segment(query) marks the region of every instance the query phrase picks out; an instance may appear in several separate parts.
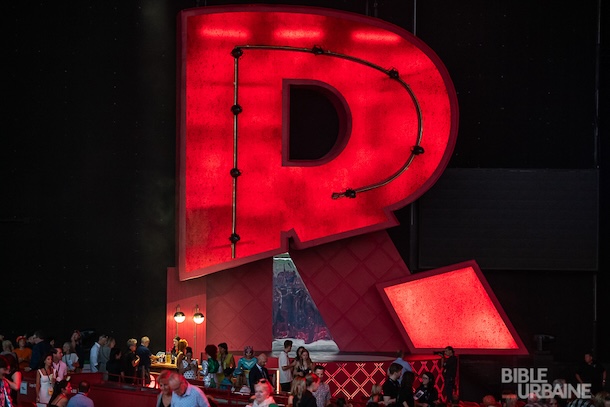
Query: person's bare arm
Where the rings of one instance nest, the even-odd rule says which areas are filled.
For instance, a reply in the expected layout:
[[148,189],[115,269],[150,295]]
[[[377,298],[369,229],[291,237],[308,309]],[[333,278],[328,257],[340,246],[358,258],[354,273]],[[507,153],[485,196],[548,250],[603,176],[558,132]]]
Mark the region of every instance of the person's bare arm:
[[21,372],[18,371],[13,373],[12,377],[9,379],[7,378],[9,385],[12,390],[20,390],[20,388],[22,380]]
[[391,398],[388,396],[383,396],[383,401],[385,405],[391,404],[396,402],[396,398]]
[[36,399],[38,403],[40,400],[40,396],[39,398],[40,392],[40,372],[41,371],[37,370],[36,375]]

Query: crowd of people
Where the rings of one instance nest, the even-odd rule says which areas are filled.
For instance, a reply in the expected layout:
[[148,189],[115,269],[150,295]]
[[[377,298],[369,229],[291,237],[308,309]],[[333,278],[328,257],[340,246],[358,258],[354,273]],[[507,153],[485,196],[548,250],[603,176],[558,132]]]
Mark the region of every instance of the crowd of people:
[[[175,337],[173,347],[167,355],[175,363],[176,369],[163,371],[157,378],[156,384],[160,390],[156,405],[160,407],[177,406],[193,406],[214,407],[215,401],[204,394],[206,388],[228,390],[251,397],[251,407],[276,407],[273,395],[281,392],[287,396],[286,407],[350,407],[343,398],[332,400],[329,386],[325,381],[325,367],[312,361],[308,350],[302,346],[297,349],[295,358],[290,358],[293,342],[287,339],[278,358],[277,377],[272,377],[266,367],[268,356],[264,353],[255,354],[252,346],[245,346],[243,356],[236,360],[225,342],[205,347],[205,359],[200,361],[194,358],[193,350],[183,338]],[[106,381],[146,385],[151,382],[151,364],[158,358],[149,351],[150,339],[144,335],[139,341],[133,338],[126,341],[123,351],[115,339],[106,335],[100,335],[87,352],[83,347],[81,333],[73,331],[69,340],[59,345],[39,331],[27,337],[22,335],[15,339],[16,346],[8,339],[1,338],[3,349],[0,359],[0,407],[16,406],[23,372],[34,371],[36,376],[36,399],[38,407],[54,406],[71,407],[72,399],[81,400],[86,407],[94,405],[88,402],[89,383],[84,382],[78,385],[79,398],[69,397],[73,390],[68,378],[71,373],[84,371],[86,361],[89,372],[102,372]],[[444,387],[441,395],[435,385],[437,377],[427,370],[416,375],[411,366],[400,354],[389,366],[386,379],[380,384],[372,385],[366,407],[437,407],[444,405],[475,407],[458,401],[455,391],[457,360],[451,345],[439,352]],[[610,407],[610,395],[604,391],[606,372],[593,359],[591,353],[586,353],[584,365],[574,374],[578,383],[592,383],[593,398],[568,400],[556,396],[548,399],[540,399],[533,394],[525,402],[504,393],[499,403],[493,395],[486,395],[476,407]],[[188,380],[201,380],[202,386],[194,386]]]
[[[126,343],[126,351],[122,352],[115,339],[106,335],[100,335],[88,350],[84,347],[82,334],[77,330],[71,332],[69,340],[62,343],[53,338],[47,338],[45,334],[39,330],[28,336],[18,336],[14,343],[0,335],[3,350],[0,356],[0,377],[2,381],[0,388],[0,407],[18,405],[19,392],[24,372],[35,372],[36,382],[36,402],[38,407],[55,406],[61,407],[70,406],[69,402],[76,397],[68,397],[73,390],[68,380],[70,374],[83,371],[102,372],[106,380],[136,383],[140,377],[144,383],[149,382],[151,362],[155,359],[148,347],[151,340],[145,336],[138,341],[132,337]],[[87,393],[81,390],[87,383],[78,386],[80,393]],[[78,397],[72,404],[82,398]]]
[[[419,378],[421,383],[414,389],[416,376],[411,366],[403,357],[400,351],[396,358],[389,366],[386,378],[382,385],[374,384],[371,389],[371,396],[366,407],[433,407],[442,403],[435,385],[435,375],[428,371],[422,372]],[[452,346],[447,346],[444,350],[434,353],[440,356],[441,365],[444,382],[444,402],[453,400],[457,371],[457,360]]]
[[502,392],[500,401],[498,401],[494,395],[490,394],[485,395],[477,407],[610,407],[610,392],[606,391],[606,371],[602,365],[595,361],[591,352],[584,353],[584,360],[576,370],[574,374],[574,378],[577,385],[587,385],[580,388],[581,391],[588,387],[588,395],[572,393],[568,394],[564,394],[569,387],[568,380],[561,378],[554,379],[551,384],[552,392],[545,398],[534,392],[527,393],[527,400],[520,400],[518,395],[512,390],[506,390]]
[[[278,357],[278,378],[279,388],[274,388],[274,381],[266,368],[267,356],[264,352],[254,356],[254,350],[249,345],[244,349],[243,356],[235,363],[234,356],[226,351],[226,344],[218,344],[222,355],[216,361],[219,367],[215,379],[203,380],[203,389],[215,387],[214,383],[220,383],[220,388],[252,396],[251,407],[276,407],[273,395],[280,392],[288,395],[286,407],[350,407],[343,398],[332,400],[329,386],[325,381],[325,367],[312,361],[308,350],[304,347],[299,347],[294,358],[290,358],[293,342],[286,339],[283,350]],[[435,384],[435,376],[429,372],[424,372],[421,376],[421,384],[417,389],[413,389],[415,375],[409,363],[400,356],[389,366],[387,378],[382,385],[373,385],[367,407],[433,407],[438,404],[439,399]],[[191,364],[192,352],[185,344],[179,345],[182,339],[176,338],[178,353],[177,360],[178,372],[163,371],[159,376],[158,381],[161,390],[156,407],[174,406],[177,398],[184,392],[201,392],[206,403],[213,405],[215,401],[206,399],[202,389],[190,389],[188,379],[194,378],[191,372],[197,364]],[[455,382],[456,365],[452,347],[444,349],[443,372],[446,382]],[[208,359],[206,363],[210,366],[210,358],[216,354],[209,351],[213,345],[207,345],[206,352]],[[203,362],[200,371],[210,373]],[[180,394],[175,394],[178,388]],[[185,390],[179,389],[182,385]]]
[[[243,356],[236,361],[233,355],[229,353],[226,343],[221,343],[217,346],[209,344],[205,349],[207,357],[198,368],[196,362],[192,362],[192,350],[184,339],[175,338],[176,360],[177,372],[163,371],[158,377],[160,392],[157,402],[157,407],[180,406],[215,406],[214,399],[206,396],[202,389],[191,384],[188,379],[202,379],[203,389],[214,388],[228,390],[251,397],[250,407],[277,407],[273,395],[281,391],[288,395],[286,407],[328,407],[331,402],[330,388],[323,380],[326,369],[321,365],[314,365],[306,348],[300,347],[296,352],[296,358],[292,359],[287,355],[292,349],[292,341],[288,340],[284,342],[284,350],[278,361],[280,388],[274,388],[275,380],[266,367],[268,356],[264,352],[255,356],[253,348],[249,345],[244,348]],[[345,401],[338,400],[340,407],[344,407]],[[187,402],[185,398],[192,400]]]
[[[43,368],[37,370],[36,383],[36,401],[37,407],[53,406],[58,407],[94,407],[94,403],[88,396],[90,386],[87,381],[80,382],[77,394],[70,396],[72,389],[65,366],[61,366],[60,352],[55,352],[43,358]],[[19,357],[14,355],[14,352],[4,353],[0,357],[0,407],[13,407],[18,406],[18,398],[22,377],[18,362]],[[2,341],[4,346],[6,341]]]
[[[371,387],[371,395],[366,407],[437,407],[441,406],[464,407],[610,407],[610,393],[604,390],[606,385],[606,372],[602,365],[594,361],[592,353],[585,353],[584,361],[574,374],[576,382],[590,386],[590,396],[578,397],[574,395],[564,398],[556,394],[552,397],[542,398],[533,393],[528,394],[527,400],[520,400],[514,390],[507,390],[503,392],[500,403],[492,394],[485,395],[480,403],[476,402],[461,402],[457,396],[456,389],[457,359],[451,346],[447,346],[444,350],[434,353],[439,355],[444,385],[442,397],[435,386],[436,378],[432,372],[425,371],[418,375],[420,383],[418,387],[414,389],[414,381],[416,377],[410,365],[400,355],[389,367],[386,379],[381,386],[376,384]],[[557,379],[551,384],[554,389],[566,388],[566,379]]]
[[[268,356],[264,352],[255,356],[252,346],[246,346],[242,356],[236,363],[234,356],[229,352],[226,343],[206,346],[207,360],[202,361],[201,366],[197,368],[197,363],[192,362],[192,350],[184,339],[175,338],[176,360],[177,372],[166,370],[161,372],[157,379],[160,391],[157,401],[157,407],[181,406],[198,407],[216,406],[214,399],[206,396],[202,389],[191,384],[188,379],[200,378],[203,382],[203,388],[216,388],[230,390],[237,393],[251,396],[250,407],[278,407],[272,394],[282,391],[289,394],[287,407],[328,407],[331,401],[329,385],[322,381],[326,369],[322,366],[313,364],[307,350],[303,346],[297,350],[297,357],[292,360],[288,357],[280,357],[278,369],[280,373],[281,388],[275,390],[272,377],[266,367]],[[288,355],[292,348],[292,341],[286,340],[283,355]]]

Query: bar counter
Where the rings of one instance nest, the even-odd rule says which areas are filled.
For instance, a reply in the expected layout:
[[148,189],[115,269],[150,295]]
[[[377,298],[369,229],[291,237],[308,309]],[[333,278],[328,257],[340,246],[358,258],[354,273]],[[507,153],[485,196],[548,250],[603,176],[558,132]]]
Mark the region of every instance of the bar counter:
[[153,362],[151,365],[151,371],[156,372],[160,372],[164,370],[177,370],[177,367],[175,363],[165,363]]

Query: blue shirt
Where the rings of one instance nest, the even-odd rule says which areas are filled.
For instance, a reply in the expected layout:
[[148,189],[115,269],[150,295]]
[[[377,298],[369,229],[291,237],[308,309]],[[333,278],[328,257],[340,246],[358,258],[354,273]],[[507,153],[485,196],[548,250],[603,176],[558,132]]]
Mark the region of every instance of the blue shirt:
[[407,361],[400,357],[393,361],[393,363],[395,363],[400,364],[403,368],[403,373],[402,371],[403,375],[405,371],[408,371],[413,372],[413,370],[411,366]]
[[210,407],[209,403],[206,396],[200,388],[192,385],[189,383],[187,388],[185,392],[182,396],[178,396],[175,392],[172,394],[171,405],[173,407]]
[[151,359],[150,359],[152,354],[148,347],[145,346],[141,344],[137,347],[136,352],[136,353],[140,358],[140,362],[138,368],[141,372],[142,367],[147,369],[147,371],[150,370],[151,364]]
[[[400,357],[399,357],[391,363],[395,363],[400,364],[403,368],[403,370],[399,378],[398,377],[398,382],[401,383],[402,381],[402,376],[406,371],[413,372],[413,370],[411,366],[407,361]],[[389,368],[387,374],[389,375]]]
[[79,393],[69,399],[67,406],[68,407],[94,407],[94,404],[92,400],[84,394],[83,393]]

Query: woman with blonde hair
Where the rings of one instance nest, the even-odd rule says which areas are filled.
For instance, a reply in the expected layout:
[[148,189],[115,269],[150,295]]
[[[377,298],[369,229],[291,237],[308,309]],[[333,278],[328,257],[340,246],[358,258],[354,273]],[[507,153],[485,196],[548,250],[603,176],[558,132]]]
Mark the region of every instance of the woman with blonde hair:
[[170,407],[171,405],[172,394],[172,390],[169,385],[169,378],[172,372],[168,370],[163,370],[159,375],[157,380],[161,392],[158,396],[157,400],[156,407]]
[[126,383],[134,383],[137,375],[137,368],[140,362],[140,358],[136,353],[137,344],[137,340],[134,338],[132,338],[127,341],[128,350],[124,356],[124,374]]
[[63,354],[62,361],[67,364],[68,372],[75,372],[80,366],[78,355],[74,352],[71,346],[71,342],[65,342],[62,349],[63,350]]
[[373,384],[371,388],[371,395],[367,403],[378,403],[383,400],[382,399],[382,386],[379,384]]
[[[610,393],[606,391],[600,391],[594,395],[591,400],[595,407],[610,407]],[[605,383],[605,378],[604,381]]]
[[319,389],[320,379],[316,374],[310,373],[305,376],[305,382],[306,388],[301,397],[299,401],[298,407],[317,407],[317,402],[314,393]]
[[254,385],[255,392],[254,395],[254,399],[250,407],[278,407],[274,399],[271,395],[273,392],[273,388],[269,381],[265,379],[261,379],[259,382]]
[[291,383],[291,387],[289,395],[287,402],[287,407],[297,407],[306,388],[306,379],[300,376],[296,376]]
[[9,340],[3,340],[2,343],[2,347],[3,349],[0,355],[11,355],[16,361],[18,360],[18,356],[17,355],[14,351],[14,347],[11,341]]

